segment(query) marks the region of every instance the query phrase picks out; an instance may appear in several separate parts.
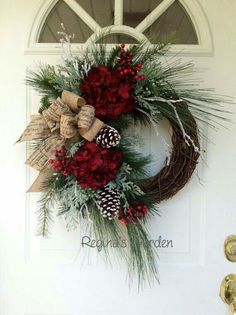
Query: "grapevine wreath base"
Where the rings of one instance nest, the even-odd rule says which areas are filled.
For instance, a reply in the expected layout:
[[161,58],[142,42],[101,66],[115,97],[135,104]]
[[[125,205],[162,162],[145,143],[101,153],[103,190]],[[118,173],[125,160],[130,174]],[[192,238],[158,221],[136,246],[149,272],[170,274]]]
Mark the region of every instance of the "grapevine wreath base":
[[[39,171],[39,176],[28,191],[42,191],[38,212],[40,235],[47,236],[53,219],[53,205],[57,205],[59,215],[64,215],[68,229],[76,228],[79,223],[89,227],[91,235],[100,240],[112,240],[118,243],[123,239],[127,240],[128,247],[116,246],[116,252],[127,263],[129,274],[137,276],[139,283],[157,278],[156,254],[150,242],[146,223],[157,211],[157,207],[162,201],[173,197],[190,179],[196,167],[200,153],[199,138],[200,133],[196,120],[211,124],[219,111],[219,100],[212,96],[209,91],[200,89],[190,81],[186,81],[186,75],[191,74],[192,64],[183,64],[178,60],[168,61],[164,57],[168,49],[163,45],[150,46],[144,45],[133,45],[126,49],[124,44],[117,45],[108,54],[104,45],[99,44],[89,47],[82,55],[76,56],[68,54],[63,64],[57,66],[41,65],[38,72],[31,72],[26,81],[42,95],[39,115],[33,115],[29,124],[18,141],[33,141],[33,151],[25,163]],[[128,133],[128,126],[139,124],[154,129],[164,117],[168,120],[172,128],[172,153],[159,173],[150,177],[147,167],[151,160],[151,156],[145,156],[135,150],[135,146],[140,145],[140,138]],[[109,255],[108,249],[102,253]]]
[[200,148],[198,134],[198,130],[197,125],[193,116],[185,104],[181,104],[185,109],[186,114],[189,116],[188,120],[191,125],[191,129],[186,130],[186,132],[194,142],[195,146],[189,145],[183,137],[183,134],[181,129],[175,121],[169,120],[173,131],[172,138],[172,143],[173,149],[168,163],[157,174],[150,178],[144,181],[141,185],[142,189],[149,197],[153,203],[159,203],[164,200],[172,198],[178,191],[182,189],[189,180],[196,167],[200,153],[196,148]]

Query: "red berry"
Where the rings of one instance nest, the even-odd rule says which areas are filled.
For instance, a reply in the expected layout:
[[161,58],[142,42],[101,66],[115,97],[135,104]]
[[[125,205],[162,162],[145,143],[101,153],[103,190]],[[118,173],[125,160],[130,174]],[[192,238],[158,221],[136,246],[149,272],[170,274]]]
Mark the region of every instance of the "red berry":
[[54,160],[53,159],[49,159],[48,163],[51,164],[55,163],[54,162]]
[[144,74],[143,76],[142,74],[140,77],[141,80],[144,80],[145,78]]
[[139,80],[139,76],[137,74],[135,77],[135,80]]

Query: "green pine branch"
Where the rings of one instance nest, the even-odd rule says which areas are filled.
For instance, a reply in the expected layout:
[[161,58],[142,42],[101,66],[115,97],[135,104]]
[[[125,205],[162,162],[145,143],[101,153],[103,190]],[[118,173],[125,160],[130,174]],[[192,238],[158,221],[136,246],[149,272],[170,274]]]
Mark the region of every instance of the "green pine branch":
[[50,236],[50,230],[54,221],[52,208],[54,203],[54,191],[51,189],[44,193],[38,202],[37,216],[38,222],[38,228],[37,233],[39,236],[46,237]]
[[[99,211],[95,208],[90,212],[90,217],[93,223],[91,226],[91,235],[96,240],[109,245],[102,247],[100,253],[108,263],[112,261],[116,258],[126,263],[129,279],[131,284],[135,280],[137,280],[139,288],[148,283],[151,285],[157,280],[158,282],[157,255],[154,248],[152,247],[148,233],[142,224],[129,224],[127,226],[120,222],[115,220],[108,220],[102,217]],[[119,244],[115,247],[115,251],[109,244],[109,241],[114,244]]]
[[139,287],[145,285],[147,281],[151,286],[156,279],[158,282],[157,254],[155,250],[152,246],[149,235],[145,227],[141,224],[127,224],[127,231],[129,243],[129,270],[128,268],[129,274],[129,278],[132,282],[137,277]]

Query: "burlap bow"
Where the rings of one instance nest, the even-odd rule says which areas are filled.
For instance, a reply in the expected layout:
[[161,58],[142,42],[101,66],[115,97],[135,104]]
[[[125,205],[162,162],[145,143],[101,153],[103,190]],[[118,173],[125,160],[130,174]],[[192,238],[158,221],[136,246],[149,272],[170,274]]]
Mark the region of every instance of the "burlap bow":
[[49,108],[43,111],[42,115],[31,115],[31,121],[17,142],[26,141],[30,141],[40,139],[44,139],[42,143],[37,148],[29,157],[26,162],[26,163],[40,172],[39,176],[28,191],[42,191],[41,187],[40,187],[46,176],[50,174],[48,167],[48,160],[54,156],[54,150],[62,147],[68,140],[80,135],[88,141],[92,141],[100,130],[104,125],[104,123],[95,117],[95,110],[93,106],[87,105],[85,100],[81,97],[73,93],[67,91],[63,91],[61,97],[58,97],[49,107]]

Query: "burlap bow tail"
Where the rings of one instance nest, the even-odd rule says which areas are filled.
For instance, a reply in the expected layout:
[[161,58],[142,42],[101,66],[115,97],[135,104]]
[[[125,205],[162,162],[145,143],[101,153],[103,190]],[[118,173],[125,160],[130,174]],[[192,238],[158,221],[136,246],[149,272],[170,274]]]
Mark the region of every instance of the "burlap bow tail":
[[80,135],[88,141],[92,141],[100,130],[104,125],[104,123],[95,117],[95,110],[93,106],[87,105],[85,100],[81,97],[73,93],[67,91],[63,91],[61,97],[58,97],[49,107],[49,108],[43,111],[42,115],[31,115],[31,121],[17,142],[26,141],[30,141],[40,139],[44,139],[34,152],[30,155],[26,162],[29,165],[40,172],[38,177],[28,191],[41,191],[41,185],[47,175],[51,174],[50,170],[48,167],[48,160],[54,156],[54,150],[60,148],[73,138]]

